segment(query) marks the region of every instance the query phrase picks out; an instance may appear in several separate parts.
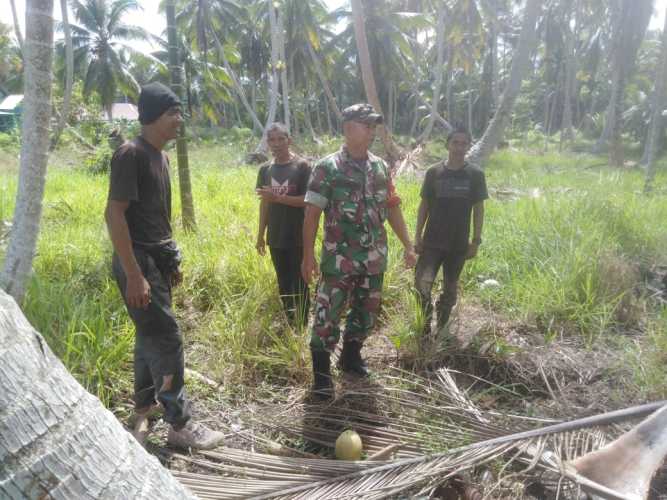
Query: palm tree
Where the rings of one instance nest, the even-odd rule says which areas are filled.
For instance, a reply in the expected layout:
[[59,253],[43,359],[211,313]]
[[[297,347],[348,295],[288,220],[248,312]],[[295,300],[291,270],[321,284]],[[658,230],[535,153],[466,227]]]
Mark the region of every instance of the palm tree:
[[[353,23],[358,54],[364,86],[367,98],[370,104],[375,108],[377,112],[382,113],[382,109],[376,87],[366,34],[365,21],[365,17],[361,0],[351,0]],[[399,159],[400,154],[386,126],[380,125],[378,129],[391,167]]]
[[124,13],[141,8],[136,0],[72,0],[73,9],[78,24],[72,24],[75,69],[81,73],[85,73],[83,93],[86,98],[95,93],[99,95],[102,104],[110,120],[112,117],[111,108],[118,91],[134,97],[138,94],[139,86],[123,61],[121,52],[125,51],[145,57],[151,57],[136,50],[130,42],[138,40],[148,40],[148,34],[143,28],[128,25],[122,22]]
[[530,63],[530,54],[536,43],[536,22],[541,9],[541,0],[527,0],[524,10],[521,33],[514,55],[508,81],[497,109],[481,139],[475,143],[468,154],[468,161],[478,165],[483,165],[495,148],[500,140],[507,124],[515,101],[521,87],[521,83]]
[[10,36],[11,30],[11,26],[0,23],[0,90],[7,94],[8,93],[19,92],[22,87],[22,59],[20,50],[17,44],[13,42]]
[[0,286],[20,303],[23,299],[31,270],[39,232],[48,153],[48,134],[51,111],[51,92],[53,48],[53,0],[29,0],[27,4],[26,27],[26,38],[23,50],[25,95],[22,130],[19,181],[11,237],[0,279]]
[[[76,381],[52,352],[44,338],[32,328],[13,299],[0,290],[0,343],[3,347],[3,375],[0,379],[0,441],[12,444],[3,447],[0,463],[3,479],[0,483],[0,498],[120,498],[147,499],[156,497],[167,498],[189,499],[194,497],[177,480],[126,431],[114,415]],[[47,12],[45,5],[53,0],[28,1],[28,5],[39,3],[41,13]],[[42,135],[45,148],[48,141],[46,128],[34,132]],[[26,48],[30,45],[30,25],[26,31]],[[43,445],[48,445],[48,452],[44,453]]]
[[610,143],[609,155],[611,164],[620,165],[624,162],[620,136],[622,122],[621,117],[626,85],[631,74],[640,45],[644,37],[652,11],[652,0],[615,0],[611,3],[611,9],[613,28],[612,42],[610,48],[610,64],[612,72],[611,79],[612,84],[611,95],[607,108],[605,126],[601,135],[594,147],[594,152],[600,152],[609,141]]
[[665,17],[665,23],[663,28],[660,58],[654,84],[653,109],[650,122],[648,138],[646,146],[647,152],[647,164],[644,191],[647,193],[651,191],[656,172],[656,156],[660,139],[659,135],[663,129],[663,112],[665,99],[667,78],[667,11]]
[[16,36],[18,45],[21,52],[23,51],[23,38],[21,32],[19,23],[15,4],[15,0],[10,0],[10,5],[11,7],[14,26],[15,36]]
[[[327,55],[323,50],[323,42],[326,38],[330,38],[334,35],[326,29],[327,25],[334,21],[334,17],[329,15],[324,4],[321,0],[285,0],[279,9],[279,14],[284,13],[287,52],[289,61],[291,66],[300,68],[302,72],[312,69],[317,77],[321,85],[330,106],[339,122],[341,118],[340,111],[321,61]],[[305,74],[306,78],[300,78],[292,82],[294,86],[299,86],[305,90],[306,84],[311,79]]]
[[205,61],[207,60],[211,39],[216,49],[216,54],[232,82],[233,88],[253,123],[254,127],[260,131],[264,128],[256,113],[247,98],[241,79],[234,70],[228,55],[233,49],[233,44],[226,43],[231,34],[243,23],[245,11],[235,2],[228,0],[221,0],[214,2],[210,0],[187,0],[182,9],[176,14],[176,21],[181,30],[194,41],[197,48],[202,54]]
[[435,80],[433,88],[433,95],[430,112],[427,124],[419,140],[421,142],[428,140],[432,132],[435,122],[435,118],[438,111],[438,106],[441,95],[442,80],[444,67],[445,39],[445,21],[448,13],[445,7],[441,5],[436,26],[436,43],[437,51],[435,71]]
[[[190,176],[188,155],[187,148],[187,141],[185,135],[185,124],[184,121],[180,128],[176,143],[179,181],[182,211],[182,219],[183,227],[187,232],[196,229],[196,223]],[[175,0],[167,0],[165,5],[167,21],[168,48],[171,83],[172,90],[182,99],[183,94],[183,90],[181,70],[182,67],[178,52],[176,27],[175,18]]]
[[60,0],[63,30],[65,39],[65,55],[66,71],[65,86],[63,98],[63,103],[58,121],[51,143],[51,150],[55,149],[59,141],[60,136],[66,125],[69,114],[73,83],[73,72],[74,68],[73,55],[73,51],[71,33],[68,17],[68,9],[67,0]]

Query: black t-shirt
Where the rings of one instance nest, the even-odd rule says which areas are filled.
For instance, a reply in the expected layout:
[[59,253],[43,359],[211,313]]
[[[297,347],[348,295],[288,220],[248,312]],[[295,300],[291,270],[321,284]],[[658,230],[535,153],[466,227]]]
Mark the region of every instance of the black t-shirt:
[[158,150],[140,136],[132,141],[126,142],[115,151],[111,161],[109,199],[116,201],[130,201],[129,206],[125,213],[131,239],[135,243],[151,245],[169,240],[172,236],[171,221],[171,189],[168,158],[164,153]]
[[[256,187],[271,187],[273,194],[295,196],[302,196],[306,194],[311,168],[307,161],[301,158],[296,157],[287,164],[268,164],[261,167],[258,174]],[[302,246],[302,233],[304,214],[304,208],[290,206],[279,203],[271,203],[269,206],[267,243],[269,247],[278,248],[293,248]]]
[[485,177],[483,172],[467,164],[459,170],[448,169],[443,163],[430,168],[427,172],[421,190],[421,196],[428,203],[429,213],[423,239],[423,246],[454,252],[466,252],[468,244],[472,207],[477,203],[488,198]]

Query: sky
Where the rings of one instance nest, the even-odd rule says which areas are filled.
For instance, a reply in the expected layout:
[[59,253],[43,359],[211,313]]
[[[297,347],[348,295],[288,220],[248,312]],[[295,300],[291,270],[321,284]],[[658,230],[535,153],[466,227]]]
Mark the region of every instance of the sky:
[[[158,14],[157,10],[160,0],[138,0],[143,9],[143,12],[136,12],[129,14],[125,20],[128,24],[132,24],[142,26],[150,32],[156,35],[160,35],[165,28],[166,22],[163,15]],[[667,0],[655,0],[654,5],[654,13],[649,26],[650,29],[662,29],[664,22],[665,11],[667,7]],[[0,0],[0,21],[13,26],[13,22],[9,0]],[[22,31],[24,34],[25,0],[15,0]],[[331,10],[348,3],[348,0],[324,0]],[[54,0],[54,17],[60,20],[60,0]],[[70,20],[73,18],[70,14]]]
[[[125,21],[128,24],[141,26],[151,33],[160,36],[166,27],[166,20],[163,14],[158,14],[158,6],[161,0],[139,0],[138,2],[142,7],[143,11],[132,12],[126,16]],[[0,0],[0,21],[13,27],[13,20],[9,0]],[[15,0],[15,2],[21,26],[22,33],[25,34],[25,0]],[[331,11],[349,2],[347,0],[323,0]],[[54,0],[54,18],[60,21],[61,15],[60,0]],[[69,20],[72,21],[73,17],[70,10]]]

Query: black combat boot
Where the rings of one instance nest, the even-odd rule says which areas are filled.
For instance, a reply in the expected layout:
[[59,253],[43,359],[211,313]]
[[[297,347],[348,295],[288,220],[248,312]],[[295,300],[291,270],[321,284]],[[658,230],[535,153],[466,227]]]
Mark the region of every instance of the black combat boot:
[[330,353],[327,351],[311,350],[313,369],[313,375],[314,381],[312,389],[312,395],[314,399],[322,401],[329,400],[334,398],[334,386],[332,380],[330,366]]
[[339,362],[339,368],[343,371],[347,373],[362,377],[367,377],[371,374],[366,363],[362,358],[360,352],[363,345],[361,342],[353,341],[344,342]]

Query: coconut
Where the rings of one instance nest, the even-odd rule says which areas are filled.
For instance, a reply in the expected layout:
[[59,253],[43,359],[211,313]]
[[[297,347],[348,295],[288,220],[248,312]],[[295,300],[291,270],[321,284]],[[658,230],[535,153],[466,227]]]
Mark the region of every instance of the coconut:
[[337,439],[335,445],[335,457],[341,460],[354,460],[352,461],[360,460],[362,452],[362,441],[358,433],[353,430],[345,430]]

